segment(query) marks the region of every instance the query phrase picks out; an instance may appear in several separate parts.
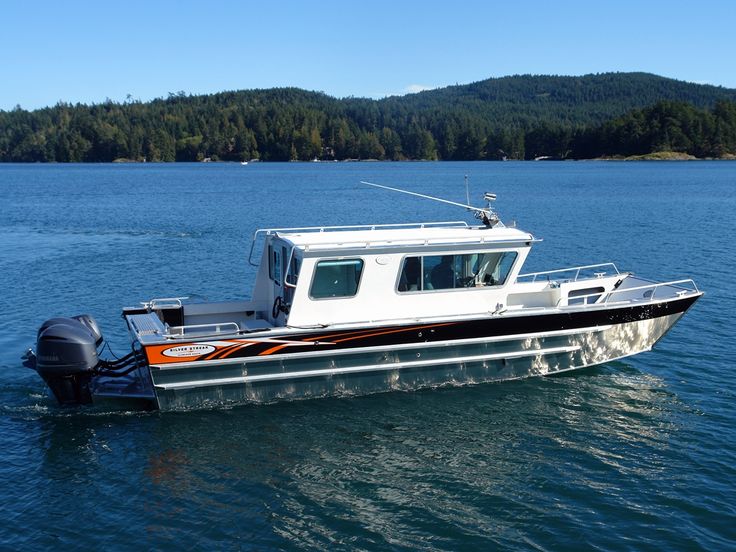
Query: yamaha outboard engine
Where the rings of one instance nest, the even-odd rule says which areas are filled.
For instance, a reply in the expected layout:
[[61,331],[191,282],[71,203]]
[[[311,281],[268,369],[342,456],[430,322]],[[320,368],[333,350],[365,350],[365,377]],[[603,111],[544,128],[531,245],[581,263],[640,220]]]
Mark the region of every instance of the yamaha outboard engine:
[[90,385],[92,377],[96,374],[99,365],[98,348],[103,341],[101,333],[95,320],[90,315],[82,315],[70,318],[55,318],[45,321],[38,331],[35,363],[34,368],[45,381],[61,405],[71,405],[90,404],[92,400]]

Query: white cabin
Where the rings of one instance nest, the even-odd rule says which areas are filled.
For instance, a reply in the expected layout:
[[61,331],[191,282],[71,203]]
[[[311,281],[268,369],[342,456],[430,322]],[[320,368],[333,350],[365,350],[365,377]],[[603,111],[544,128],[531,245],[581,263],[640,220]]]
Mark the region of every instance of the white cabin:
[[461,222],[444,222],[406,225],[259,230],[256,235],[265,235],[264,249],[252,297],[258,304],[275,305],[265,318],[275,326],[305,327],[339,324],[413,319],[442,318],[496,312],[506,306],[510,287],[514,283],[535,239],[531,234],[515,228],[474,226]]
[[[193,335],[236,333],[281,329],[287,332],[319,327],[352,326],[360,327],[409,322],[477,318],[550,309],[557,310],[598,304],[619,287],[628,274],[619,272],[612,263],[576,267],[531,274],[519,274],[533,243],[540,241],[528,232],[503,226],[471,226],[464,222],[443,222],[388,225],[271,229],[258,230],[254,236],[249,260],[258,270],[251,300],[214,303],[182,303],[181,298],[155,299],[144,304],[145,308],[160,310],[161,326],[142,341],[156,340],[159,335],[184,339]],[[260,265],[253,262],[254,249],[264,237]]]

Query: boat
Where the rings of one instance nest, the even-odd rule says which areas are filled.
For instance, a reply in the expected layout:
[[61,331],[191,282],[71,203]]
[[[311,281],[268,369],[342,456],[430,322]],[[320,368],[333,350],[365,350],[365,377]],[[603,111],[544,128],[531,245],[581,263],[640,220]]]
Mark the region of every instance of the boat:
[[611,262],[529,273],[522,270],[529,253],[541,240],[514,226],[505,226],[493,206],[495,194],[485,194],[485,207],[476,207],[366,181],[369,185],[463,207],[481,222],[464,221],[258,229],[253,236],[248,260],[257,272],[251,300],[220,302],[197,302],[184,297],[150,299],[121,312],[130,335],[131,351],[122,358],[103,358],[105,340],[95,320],[87,315],[46,320],[37,333],[36,349],[27,351],[23,364],[37,371],[61,405],[142,402],[145,408],[173,410],[332,396],[346,396],[447,385],[475,384],[557,374],[596,365],[650,350],[703,294],[691,278],[660,282],[622,271]]

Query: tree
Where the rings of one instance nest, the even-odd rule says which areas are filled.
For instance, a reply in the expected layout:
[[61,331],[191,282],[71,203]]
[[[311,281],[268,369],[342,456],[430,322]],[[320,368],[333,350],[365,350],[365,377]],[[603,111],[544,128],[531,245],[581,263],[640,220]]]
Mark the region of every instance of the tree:
[[[659,150],[676,150],[699,156],[718,156],[736,152],[736,90],[683,83],[641,73],[619,73],[580,77],[516,76],[445,88],[419,94],[375,100],[360,98],[338,99],[289,87],[194,96],[180,92],[146,103],[131,100],[90,105],[59,103],[52,107],[27,112],[21,108],[0,112],[0,161],[111,161],[119,157],[165,161],[191,161],[205,158],[233,160],[258,159],[277,161],[320,158],[433,159],[521,159],[542,156],[589,158],[604,155],[637,155]],[[661,102],[663,96],[678,100]]]

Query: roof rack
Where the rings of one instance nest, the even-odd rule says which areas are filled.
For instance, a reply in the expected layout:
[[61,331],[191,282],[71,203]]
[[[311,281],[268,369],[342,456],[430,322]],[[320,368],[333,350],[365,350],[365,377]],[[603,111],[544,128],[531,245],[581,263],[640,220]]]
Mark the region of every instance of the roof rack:
[[447,221],[443,222],[427,222],[407,223],[385,224],[363,225],[324,226],[316,227],[290,227],[278,228],[258,229],[254,233],[249,254],[248,261],[251,265],[256,266],[252,259],[256,241],[261,235],[263,237],[281,232],[285,233],[326,232],[353,230],[365,230],[388,229],[411,228],[444,227],[469,227],[470,225],[464,221]]
[[501,239],[490,239],[480,234],[479,238],[465,239],[450,239],[446,241],[438,238],[431,238],[403,239],[394,241],[386,240],[376,242],[372,242],[368,240],[353,240],[337,242],[313,244],[304,246],[304,251],[312,251],[329,250],[342,248],[349,249],[364,249],[379,248],[383,249],[404,248],[407,246],[433,246],[452,247],[486,245],[490,244],[500,247],[505,247],[519,244],[540,241],[533,238],[526,237]]

